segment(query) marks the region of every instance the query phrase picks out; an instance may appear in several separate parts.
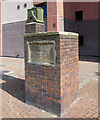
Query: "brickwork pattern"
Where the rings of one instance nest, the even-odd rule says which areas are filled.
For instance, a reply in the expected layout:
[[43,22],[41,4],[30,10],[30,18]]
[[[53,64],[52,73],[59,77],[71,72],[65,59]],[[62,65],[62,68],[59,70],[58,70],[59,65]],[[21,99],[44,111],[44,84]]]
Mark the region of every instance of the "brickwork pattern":
[[[7,118],[11,120],[12,117],[12,120],[15,118],[17,119],[21,118],[25,119],[23,118],[36,118],[38,119],[43,118],[43,120],[46,118],[48,118],[52,119],[56,117],[56,119],[60,119],[58,117],[54,115],[39,109],[38,108],[33,106],[34,105],[29,105],[24,102],[24,97],[25,99],[24,92],[25,92],[24,89],[25,88],[24,84],[25,80],[24,75],[24,59],[18,58],[4,57],[0,57],[0,60],[2,60],[2,63],[0,63],[0,72],[2,72],[2,77],[0,82],[2,85],[2,89],[1,87],[0,92],[2,92],[2,96],[0,96],[0,99],[2,103],[0,103],[0,108],[2,108],[2,113],[0,109],[0,118],[2,114],[2,118],[6,119]],[[98,63],[94,62],[79,61],[79,78],[83,77],[82,78],[80,81],[80,85],[83,80],[85,79],[88,80],[87,77],[91,80],[86,85],[82,87],[84,88],[79,89],[79,97],[77,101],[73,104],[65,115],[60,118],[72,119],[76,119],[93,120],[100,120],[100,105],[98,99],[98,91],[97,93],[98,87],[98,82],[96,79],[95,81],[93,80],[98,78],[98,75],[96,74],[97,75],[91,74],[96,72],[98,67]],[[83,96],[87,96],[86,95],[88,94],[87,98]]]
[[[78,69],[78,37],[75,35],[62,35],[58,34],[52,35],[47,35],[43,34],[45,35],[34,36],[30,35],[25,37],[25,77],[26,81],[25,81],[26,101],[28,103],[30,103],[38,107],[47,111],[59,115],[57,116],[61,116],[70,105],[76,98],[77,94],[78,82],[77,83]],[[55,41],[56,59],[56,65],[54,66],[47,66],[32,64],[28,63],[28,47],[26,41],[30,42],[34,41],[38,41],[36,40],[40,41],[42,40]]]
[[34,33],[45,32],[45,25],[40,23],[34,23],[36,22],[32,23],[26,24],[25,29],[25,33]]
[[79,83],[78,78],[78,67],[79,69],[78,62],[78,36],[72,35],[64,36],[66,35],[60,35],[60,64],[61,74],[60,72],[61,76],[60,78],[61,80],[61,109],[62,113],[64,113],[77,97],[77,92]]
[[60,113],[61,110],[60,109],[60,91],[60,68],[59,57],[60,59],[59,51],[60,49],[59,40],[58,36],[43,36],[39,37],[33,36],[35,37],[31,37],[25,38],[26,40],[31,42],[32,41],[41,40],[45,40],[45,39],[50,41],[54,41],[55,40],[57,48],[56,46],[57,55],[58,53],[56,60],[56,65],[55,67],[51,66],[45,66],[33,64],[29,64],[27,63],[28,59],[28,47],[26,42],[25,45],[25,72],[26,80],[25,84],[26,88],[25,87],[26,95],[26,101],[31,102],[36,106],[42,109],[44,109],[48,111],[50,111],[57,114],[58,112],[57,113],[58,109]]

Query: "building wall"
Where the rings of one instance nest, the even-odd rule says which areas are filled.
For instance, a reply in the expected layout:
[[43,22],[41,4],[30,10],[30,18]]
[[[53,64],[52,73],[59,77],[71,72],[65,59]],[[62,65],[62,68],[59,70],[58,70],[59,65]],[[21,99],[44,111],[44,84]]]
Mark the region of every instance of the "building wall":
[[75,11],[78,11],[83,10],[84,11],[83,16],[83,20],[87,20],[98,19],[98,2],[64,2],[64,17],[71,20],[75,20]]
[[[64,2],[64,30],[67,31],[71,31],[76,32],[83,36],[84,38],[84,45],[81,47],[80,47],[79,51],[80,55],[85,55],[98,56],[98,2]],[[80,11],[83,10],[83,20],[78,22],[75,21],[75,11]]]
[[60,2],[48,2],[47,5],[47,31],[62,31],[64,30],[63,26],[64,28],[64,24],[63,21],[59,20],[63,17],[63,0],[60,0]]
[[25,21],[20,21],[22,22],[17,22],[5,24],[2,25],[2,38],[3,36],[2,45],[2,56],[10,56],[17,57],[15,56],[19,55],[19,57],[24,57],[24,40],[25,26]]
[[[98,3],[96,2],[64,2],[63,5],[59,3],[57,4],[52,2],[48,2],[47,7],[47,18],[45,18],[45,24],[47,23],[46,31],[56,31],[61,30],[62,32],[64,28],[65,31],[72,32],[77,32],[84,36],[84,47],[80,47],[80,55],[90,55],[97,56],[97,52],[98,38],[98,33],[96,27],[97,25],[98,27]],[[9,26],[8,23],[10,23],[12,22],[15,27],[15,22],[23,21],[27,20],[26,19],[26,12],[26,8],[23,8],[24,3],[23,3],[18,2],[18,3],[14,2],[9,4],[9,2],[5,1],[3,3],[3,24],[4,24],[2,28],[6,30],[7,33],[7,29],[5,26],[7,23],[7,26]],[[83,21],[75,23],[75,11],[80,11],[78,10],[82,10],[84,11],[83,16]],[[19,3],[20,3],[21,8],[18,11],[17,9],[17,5],[19,5]],[[30,3],[29,3],[28,7],[30,7],[34,5]],[[8,39],[5,40],[3,40],[4,42],[2,43],[6,43],[6,40],[8,41]],[[4,32],[3,34],[3,38],[7,38],[4,36],[5,34]],[[33,4],[38,4],[40,3],[40,2],[36,3]],[[42,0],[41,4],[43,2]],[[21,22],[22,25],[23,22]],[[21,14],[24,13],[25,13],[25,14]],[[87,28],[88,25],[88,30]],[[5,46],[7,45],[2,45]],[[62,10],[63,7],[63,11]],[[64,13],[62,12],[64,11]],[[0,43],[1,45],[1,41]],[[95,46],[94,44],[95,42]],[[10,8],[12,9],[9,9]],[[16,24],[17,26],[17,23]],[[91,34],[92,33],[94,34]],[[4,52],[3,53],[4,55]]]
[[76,32],[83,36],[84,38],[83,37],[84,42],[83,43],[84,45],[80,47],[79,51],[80,55],[85,55],[98,56],[98,20],[84,20],[86,21],[77,22],[76,25]]
[[[25,26],[25,22],[27,18],[27,9],[32,8],[33,4],[33,0],[30,0],[30,2],[20,2],[16,2],[16,0],[14,0],[14,2],[9,1],[11,0],[5,0],[7,1],[3,1],[2,6],[2,43],[0,41],[0,44],[2,44],[2,53],[1,55],[4,56],[11,56],[16,57],[18,55],[20,57],[24,57],[24,40]],[[24,8],[24,4],[26,3],[27,5],[28,6]],[[17,6],[20,5],[20,9],[17,9]]]
[[65,18],[63,19],[64,23],[64,31],[71,32],[75,32],[75,21],[73,21]]
[[[8,1],[4,1],[2,4],[2,24],[4,24],[14,22],[23,21],[27,19],[27,9],[31,8],[32,6],[33,8],[33,0],[30,0],[30,2],[16,2],[17,1],[11,2],[9,1],[11,0],[6,0]],[[25,7],[24,9],[24,4],[26,3],[27,5],[26,9]],[[20,5],[20,9],[17,9],[17,6]]]
[[[47,31],[61,31],[59,30],[63,31],[64,30],[63,26],[64,28],[64,24],[63,21],[60,21],[60,17],[63,17],[63,0],[60,0],[60,2],[47,2]],[[42,1],[42,2],[34,2],[34,5],[40,4],[44,4],[43,3],[43,0]]]
[[48,1],[47,6],[47,31],[57,31],[57,6],[56,2],[51,2],[49,3]]

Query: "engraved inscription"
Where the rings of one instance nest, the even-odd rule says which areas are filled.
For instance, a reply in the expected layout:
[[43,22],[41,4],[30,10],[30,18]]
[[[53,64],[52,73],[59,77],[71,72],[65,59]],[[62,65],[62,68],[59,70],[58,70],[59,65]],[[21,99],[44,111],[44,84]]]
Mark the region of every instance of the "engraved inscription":
[[55,46],[54,42],[32,42],[34,43],[30,43],[28,44],[29,48],[28,53],[29,60],[28,61],[35,64],[40,64],[51,65],[49,64],[54,65],[55,61]]

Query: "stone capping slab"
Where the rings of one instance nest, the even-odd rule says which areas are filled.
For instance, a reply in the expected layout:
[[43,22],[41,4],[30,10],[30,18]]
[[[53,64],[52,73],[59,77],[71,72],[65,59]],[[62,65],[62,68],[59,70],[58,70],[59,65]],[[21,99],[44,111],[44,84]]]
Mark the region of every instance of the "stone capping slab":
[[31,22],[30,23],[26,23],[25,25],[34,24],[41,24],[43,23]]
[[24,37],[34,36],[38,36],[51,35],[66,35],[70,36],[70,35],[79,37],[78,36],[80,35],[78,33],[68,32],[63,32],[59,31],[61,32],[46,32],[36,33],[32,33],[24,34]]

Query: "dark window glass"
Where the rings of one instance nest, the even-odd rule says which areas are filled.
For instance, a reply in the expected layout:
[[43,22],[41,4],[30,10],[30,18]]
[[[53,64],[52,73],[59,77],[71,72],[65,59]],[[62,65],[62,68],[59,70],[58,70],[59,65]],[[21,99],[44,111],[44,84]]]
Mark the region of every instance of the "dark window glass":
[[24,5],[24,8],[28,7],[27,6],[26,2]]
[[79,47],[84,46],[84,37],[79,35]]
[[20,9],[20,5],[19,6],[18,4],[17,9]]
[[75,14],[75,21],[82,21],[83,19],[83,11],[76,11]]

